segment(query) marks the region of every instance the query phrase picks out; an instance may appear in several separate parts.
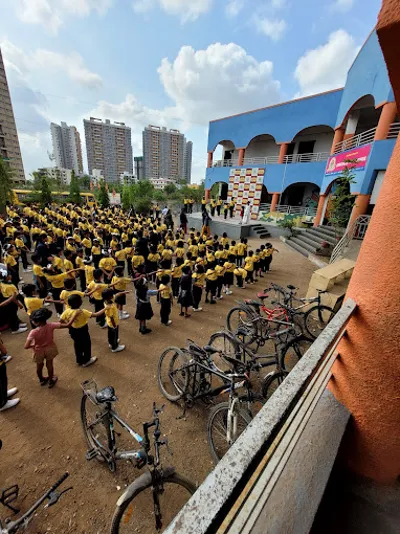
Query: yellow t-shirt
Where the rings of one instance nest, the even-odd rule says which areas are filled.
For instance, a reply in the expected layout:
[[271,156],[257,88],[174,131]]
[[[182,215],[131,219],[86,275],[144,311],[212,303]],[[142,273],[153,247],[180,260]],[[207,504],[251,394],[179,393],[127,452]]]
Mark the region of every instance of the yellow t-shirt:
[[160,297],[164,299],[170,299],[172,294],[172,290],[171,289],[168,285],[160,284],[159,289],[160,293]]
[[172,277],[175,278],[181,278],[182,274],[182,266],[175,266],[172,270]]
[[225,262],[224,264],[225,272],[233,273],[235,269],[235,264],[229,262]]
[[[73,264],[70,260],[64,259],[64,267],[66,271],[72,270],[74,269],[74,265]],[[66,276],[69,278],[75,278],[76,273],[71,273]]]
[[102,292],[103,290],[108,288],[108,284],[98,283],[94,281],[93,281],[89,283],[87,287],[87,291],[90,293],[96,286],[96,289],[92,295],[90,296],[96,300],[102,300]]
[[225,245],[229,243],[229,238],[222,237],[220,238],[220,242],[225,248]]
[[245,260],[245,265],[244,267],[246,271],[250,272],[254,270],[254,266],[253,257],[247,257]]
[[208,269],[205,276],[207,280],[212,281],[216,281],[218,277],[218,276],[217,272],[213,269]]
[[185,254],[185,249],[183,248],[176,248],[175,253],[177,258],[183,258]]
[[123,249],[116,252],[115,253],[115,257],[117,261],[121,261],[121,262],[126,260],[126,253],[125,249]]
[[203,287],[204,286],[205,278],[206,277],[205,273],[193,273],[192,277],[194,285],[199,287]]
[[8,298],[17,293],[18,293],[18,291],[15,285],[11,284],[5,284],[1,283],[0,285],[0,289],[2,294],[5,298]]
[[238,252],[237,245],[231,245],[229,248],[229,254],[235,256],[239,253]]
[[101,248],[98,246],[92,246],[91,251],[93,255],[100,255],[101,253]]
[[33,268],[32,270],[34,275],[38,277],[42,277],[44,276],[43,269],[41,266],[34,264],[33,263]]
[[4,258],[4,262],[7,266],[12,267],[16,265],[17,263],[13,255],[7,254]]
[[[105,307],[105,313],[107,326],[113,328],[118,326],[119,322],[118,312],[117,307],[115,303],[111,303],[113,304],[106,304]],[[114,324],[113,326],[112,319],[114,320]]]
[[160,260],[160,255],[159,253],[155,253],[155,254],[150,253],[147,258],[149,262],[154,263],[158,263]]
[[77,256],[75,260],[76,264],[76,267],[79,268],[83,268],[84,266],[84,259],[82,257],[78,256]]
[[216,274],[217,272],[218,277],[222,277],[224,274],[224,267],[219,265],[218,264],[215,268]]
[[25,246],[24,242],[21,239],[17,238],[16,237],[15,242],[16,247],[20,248],[24,248]]
[[[81,312],[73,322],[71,326],[77,329],[84,327],[88,323],[88,319],[94,314],[92,312],[85,309],[78,310]],[[74,310],[68,307],[62,314],[60,318],[62,322],[68,323],[77,310]]]
[[144,257],[140,255],[136,255],[132,256],[132,266],[135,268],[139,267],[139,266],[144,264],[145,262]]
[[52,287],[56,289],[60,289],[63,288],[64,282],[64,280],[69,276],[65,273],[60,273],[62,274],[52,275],[46,274],[45,276],[47,280],[51,283]]
[[245,278],[247,276],[247,272],[244,268],[238,267],[240,268],[236,268],[234,271],[235,276]]
[[171,270],[167,269],[162,269],[157,273],[157,277],[160,281],[163,275],[167,275],[171,276],[172,272]]
[[190,251],[193,257],[197,257],[198,253],[198,246],[193,244],[188,247],[189,253]]
[[88,284],[94,280],[93,273],[95,269],[94,266],[88,265],[85,266],[86,280],[87,284]]
[[132,282],[131,281],[131,279],[125,277],[121,277],[113,276],[112,280],[112,284],[117,284],[113,287],[118,291],[125,291],[127,287],[128,283]]
[[237,247],[237,255],[242,256],[244,255],[245,249],[246,247],[244,243],[238,243],[236,247]]
[[81,295],[79,296],[84,297],[84,293],[80,291],[76,290],[65,290],[65,289],[61,292],[60,296],[60,300],[63,300],[65,305],[67,309],[70,308],[68,301],[69,296],[73,295],[74,294]]
[[99,267],[102,269],[103,269],[108,272],[111,272],[116,265],[117,265],[115,260],[112,258],[106,257],[108,258],[102,258],[99,263]]
[[92,247],[92,243],[91,242],[88,238],[84,238],[81,243],[85,248],[90,248]]
[[172,250],[165,248],[162,252],[162,258],[167,261],[172,259],[173,252],[172,251]]
[[52,261],[53,266],[59,269],[60,270],[64,270],[64,264],[62,258],[58,257],[59,256],[54,256],[53,259],[53,263]]
[[218,260],[224,257],[224,251],[219,250],[215,252],[215,258]]
[[27,314],[30,316],[32,312],[37,310],[44,306],[44,299],[39,298],[35,297],[25,297],[24,300],[25,305],[27,309]]

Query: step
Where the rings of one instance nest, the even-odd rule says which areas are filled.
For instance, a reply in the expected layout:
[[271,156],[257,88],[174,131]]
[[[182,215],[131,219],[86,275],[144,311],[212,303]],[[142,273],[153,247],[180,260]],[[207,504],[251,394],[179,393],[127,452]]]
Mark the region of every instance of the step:
[[263,234],[259,234],[259,238],[264,239],[271,237],[272,236],[268,233],[261,233]]
[[317,249],[317,247],[311,245],[305,241],[300,238],[302,237],[292,237],[288,240],[291,241],[292,241],[301,247],[314,254],[316,253]]
[[342,232],[342,229],[339,229],[337,233],[335,233],[335,230],[331,228],[333,227],[318,226],[320,227],[315,227],[312,229],[319,231],[321,234],[334,238],[338,235],[340,239],[343,236],[344,232]]
[[346,229],[347,228],[336,228],[332,226],[324,225],[320,225],[316,228],[321,228],[327,231],[329,231],[334,235],[339,234],[337,235],[342,235],[345,233]]
[[312,246],[317,248],[321,248],[321,243],[326,239],[321,239],[318,237],[308,233],[309,232],[305,231],[303,232],[299,232],[295,234],[295,237],[299,237],[303,240],[308,243]]
[[335,238],[330,235],[324,234],[316,228],[312,228],[307,230],[307,234],[314,237],[322,242],[325,241],[332,245],[332,246],[336,246],[337,242],[338,242]]
[[286,240],[285,243],[286,244],[298,252],[307,257],[308,257],[309,253],[309,251],[305,249],[301,246],[289,239],[290,240]]

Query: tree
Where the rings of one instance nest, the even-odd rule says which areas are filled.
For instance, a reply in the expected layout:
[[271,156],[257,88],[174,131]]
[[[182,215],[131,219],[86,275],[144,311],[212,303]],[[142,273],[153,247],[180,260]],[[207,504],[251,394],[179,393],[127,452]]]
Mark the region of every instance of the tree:
[[131,193],[132,186],[127,184],[123,186],[123,187],[121,195],[121,201],[123,209],[127,211],[128,210],[132,207],[132,202],[131,198],[132,194]]
[[0,213],[5,215],[7,201],[11,201],[12,197],[12,191],[13,183],[12,179],[13,173],[8,163],[0,155]]
[[172,183],[165,186],[164,191],[167,196],[171,196],[175,194],[177,191],[178,190],[175,184]]
[[354,196],[351,194],[350,189],[351,184],[355,182],[355,176],[353,172],[354,167],[358,160],[345,160],[346,165],[343,170],[341,175],[335,180],[335,185],[330,204],[328,216],[328,220],[335,229],[345,228],[347,225],[350,217],[354,202]]
[[43,173],[41,180],[40,201],[41,206],[44,207],[52,202],[52,195],[47,176]]
[[69,196],[68,200],[73,203],[80,204],[81,202],[80,190],[78,178],[76,176],[74,170],[72,170],[71,173],[71,179],[69,192]]
[[102,180],[104,179],[100,180],[100,187],[98,195],[98,201],[102,208],[106,208],[110,206],[110,201],[107,189],[106,188],[106,184],[104,180]]
[[90,180],[91,182],[90,176],[86,175],[85,175],[78,177],[78,183],[81,191],[82,190],[86,191],[90,190]]

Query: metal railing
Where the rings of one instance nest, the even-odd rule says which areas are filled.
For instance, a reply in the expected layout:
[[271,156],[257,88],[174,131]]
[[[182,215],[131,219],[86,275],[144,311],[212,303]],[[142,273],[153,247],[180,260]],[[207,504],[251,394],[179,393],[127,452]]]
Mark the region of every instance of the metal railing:
[[[321,153],[314,153],[298,154],[286,156],[283,163],[285,164],[314,162],[323,161],[327,161],[330,156],[330,152],[323,152]],[[243,162],[243,166],[264,165],[275,163],[279,163],[279,155],[274,156],[244,158]],[[213,167],[233,167],[238,166],[238,159],[230,159],[228,160],[218,160],[213,163]]]
[[[374,141],[376,131],[377,127],[368,130],[336,144],[335,146],[334,153],[336,154],[350,149],[370,143]],[[392,123],[390,127],[387,139],[391,139],[396,138],[400,132],[400,123]]]
[[310,153],[298,154],[290,155],[285,157],[285,163],[301,163],[310,162],[327,161],[330,156],[330,152],[323,152],[321,153]]
[[[315,217],[317,211],[316,207],[297,206],[283,205],[277,205],[275,209],[276,212],[291,215],[311,216]],[[264,211],[270,210],[271,204],[262,204],[260,207],[260,211]]]
[[331,264],[338,260],[343,254],[348,247],[350,243],[354,239],[363,240],[365,236],[371,217],[370,215],[359,215],[347,229],[344,235],[339,241],[333,250],[330,260]]
[[[270,532],[266,526],[269,514],[264,511],[271,508],[271,501],[276,506],[272,497],[273,491],[287,464],[297,447],[301,447],[302,434],[325,390],[331,375],[331,368],[337,357],[337,346],[345,334],[347,325],[358,305],[349,298],[333,319],[248,426],[168,527],[164,534],[186,534],[193,531],[194,525],[196,534],[228,533]],[[290,494],[293,505],[297,502],[299,487],[293,481],[280,496],[281,500]],[[277,512],[281,517],[282,524],[288,511],[283,503]],[[253,528],[262,521],[265,528]],[[306,512],[299,506],[296,513],[301,514]],[[275,528],[275,532],[285,532],[289,530]]]

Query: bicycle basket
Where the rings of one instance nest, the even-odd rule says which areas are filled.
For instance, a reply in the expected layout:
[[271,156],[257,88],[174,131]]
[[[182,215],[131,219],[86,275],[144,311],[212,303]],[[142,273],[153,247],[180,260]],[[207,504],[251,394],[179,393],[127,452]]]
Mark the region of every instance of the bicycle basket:
[[96,397],[97,391],[98,393],[98,388],[96,383],[93,379],[89,379],[80,384],[84,392],[89,398],[93,403],[97,404]]

